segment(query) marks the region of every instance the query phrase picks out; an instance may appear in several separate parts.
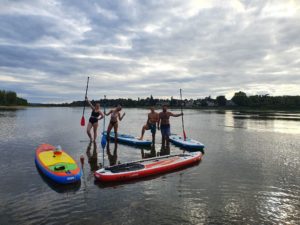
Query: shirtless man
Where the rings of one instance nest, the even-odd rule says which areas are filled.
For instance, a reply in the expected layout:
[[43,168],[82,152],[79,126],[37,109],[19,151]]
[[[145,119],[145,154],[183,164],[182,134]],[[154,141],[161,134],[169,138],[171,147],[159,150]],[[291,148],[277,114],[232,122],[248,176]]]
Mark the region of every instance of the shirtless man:
[[144,135],[145,131],[150,129],[152,134],[152,143],[154,146],[155,142],[156,127],[156,123],[158,125],[159,118],[159,114],[155,112],[155,108],[153,107],[150,108],[151,112],[148,115],[148,119],[146,123],[143,127],[142,129],[141,136],[139,139],[139,140],[143,140]]
[[170,126],[170,124],[169,120],[170,116],[175,117],[183,116],[183,113],[178,114],[174,114],[171,112],[167,111],[168,109],[166,105],[163,105],[163,111],[159,113],[159,116],[158,129],[161,129],[162,139],[162,148],[169,147]]

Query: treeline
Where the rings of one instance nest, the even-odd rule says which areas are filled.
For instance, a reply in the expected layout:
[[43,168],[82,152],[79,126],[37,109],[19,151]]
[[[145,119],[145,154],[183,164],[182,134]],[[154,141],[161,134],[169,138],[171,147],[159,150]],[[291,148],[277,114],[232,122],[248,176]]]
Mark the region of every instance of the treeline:
[[0,90],[0,106],[27,106],[28,104],[27,100],[22,98],[18,97],[16,93],[12,91],[8,91]]
[[[196,99],[186,99],[182,100],[171,97],[169,99],[165,99],[153,98],[153,96],[148,97],[143,99],[139,98],[137,100],[129,98],[107,99],[91,100],[92,104],[100,103],[103,106],[110,107],[114,107],[119,104],[125,107],[146,107],[153,106],[160,107],[163,105],[167,105],[171,107],[177,108],[182,105],[187,108],[211,108],[215,107],[230,108],[234,109],[240,107],[244,108],[261,109],[300,109],[300,96],[280,96],[258,95],[247,96],[246,93],[239,91],[241,92],[236,92],[232,98],[227,100],[225,96],[218,96],[215,98],[208,97]],[[84,101],[73,101],[72,103],[52,104],[29,104],[32,106],[64,106],[69,107],[78,106],[82,107],[84,105]]]
[[248,107],[255,108],[280,108],[289,109],[287,108],[294,109],[299,109],[300,107],[300,96],[279,96],[259,95],[247,96],[246,93],[240,91],[240,92],[235,93],[235,94],[231,100],[238,106]]
[[[180,99],[176,99],[172,97],[168,99],[161,99],[155,98],[151,95],[150,97],[143,99],[138,98],[138,100],[121,98],[117,99],[101,99],[97,101],[92,100],[92,104],[99,103],[103,106],[109,107],[113,107],[119,104],[125,107],[139,107],[158,106],[167,105],[171,107],[180,107],[182,103],[182,105],[189,108],[218,107],[233,108],[237,107],[254,108],[279,109],[300,109],[300,96],[280,96],[258,95],[247,96],[246,93],[239,91],[241,92],[236,92],[232,98],[227,100],[225,96],[219,96],[214,99],[209,96],[202,99],[185,99],[181,101]],[[75,101],[70,104],[66,103],[60,105],[67,106],[83,106],[84,101]]]
[[[154,99],[152,96],[149,98],[150,97],[143,99],[138,98],[138,100],[130,99],[132,98],[124,99],[126,98],[110,99],[101,99],[97,101],[93,100],[91,100],[91,103],[94,104],[99,103],[103,106],[109,107],[113,107],[119,105],[126,107],[144,107],[158,105],[158,103],[163,102],[164,102],[169,105],[170,105],[170,101],[169,100],[159,99]],[[83,106],[84,102],[85,101],[73,101],[73,102],[68,105],[70,106]]]

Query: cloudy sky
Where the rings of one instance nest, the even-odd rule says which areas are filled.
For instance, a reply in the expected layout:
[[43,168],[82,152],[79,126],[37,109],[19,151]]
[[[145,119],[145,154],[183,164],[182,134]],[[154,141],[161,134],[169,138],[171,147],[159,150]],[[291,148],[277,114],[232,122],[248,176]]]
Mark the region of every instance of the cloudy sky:
[[151,94],[155,97],[178,97],[180,87],[184,90],[184,97],[202,98],[209,95],[213,96],[224,95],[230,99],[234,92],[241,90],[249,94],[300,95],[300,0],[291,1],[287,0],[270,1],[266,0],[202,0],[184,1],[180,0],[164,1],[140,1],[130,0],[126,1],[66,0],[62,1],[10,0],[0,0],[0,89],[12,90],[32,102],[66,102],[83,99],[87,76],[91,76],[89,94],[90,98],[101,98],[105,93],[109,98],[122,97],[145,97]]

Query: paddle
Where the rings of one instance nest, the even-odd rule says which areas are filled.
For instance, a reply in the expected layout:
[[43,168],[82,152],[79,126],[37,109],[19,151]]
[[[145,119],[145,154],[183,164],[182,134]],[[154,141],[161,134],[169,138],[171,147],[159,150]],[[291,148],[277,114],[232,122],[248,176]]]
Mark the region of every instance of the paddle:
[[103,107],[104,111],[103,126],[103,131],[102,135],[101,144],[103,151],[103,168],[104,166],[104,151],[106,144],[106,136],[104,135],[105,127],[105,105],[106,95],[104,95],[104,102]]
[[[184,141],[186,141],[186,135],[184,127],[184,119],[182,114],[182,125],[183,133]],[[181,113],[183,113],[182,100],[182,89],[180,89],[180,93],[181,103]]]
[[[86,103],[86,100],[85,98],[83,110],[83,114],[81,120],[81,126],[85,126],[85,120],[84,115]],[[85,97],[86,99],[88,89],[89,78],[88,76],[87,81],[86,90]]]

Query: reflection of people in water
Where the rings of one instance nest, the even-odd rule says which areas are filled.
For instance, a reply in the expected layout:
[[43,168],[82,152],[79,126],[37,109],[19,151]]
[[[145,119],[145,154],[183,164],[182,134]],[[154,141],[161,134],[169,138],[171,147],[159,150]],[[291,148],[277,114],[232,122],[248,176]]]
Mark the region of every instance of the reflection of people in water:
[[145,152],[144,149],[141,149],[141,155],[143,159],[145,158],[149,158],[156,157],[156,150],[154,144],[151,148],[151,151],[149,152]]
[[170,146],[163,147],[163,145],[160,152],[160,156],[169,155],[170,155]]
[[[98,161],[97,146],[96,142],[90,142],[87,148],[86,153],[88,159],[88,163],[90,164],[91,171],[95,171],[99,169]],[[93,150],[91,154],[91,148],[93,144]]]
[[118,143],[115,143],[114,146],[113,155],[111,152],[110,148],[110,144],[108,141],[107,146],[107,154],[110,166],[116,165],[117,163],[117,153]]

